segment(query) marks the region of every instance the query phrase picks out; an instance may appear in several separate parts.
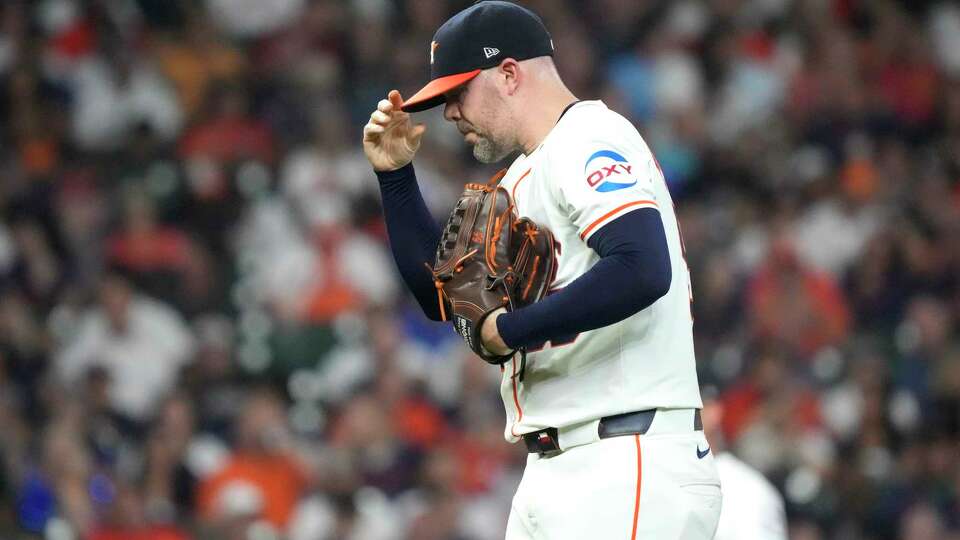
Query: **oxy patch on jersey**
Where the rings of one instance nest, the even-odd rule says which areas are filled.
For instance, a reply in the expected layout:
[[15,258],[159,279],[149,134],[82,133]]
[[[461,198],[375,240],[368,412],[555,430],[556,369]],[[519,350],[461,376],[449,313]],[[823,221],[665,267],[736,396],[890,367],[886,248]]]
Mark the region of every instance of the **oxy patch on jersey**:
[[632,171],[633,167],[623,155],[611,150],[599,150],[591,155],[586,162],[584,169],[585,178],[590,188],[598,192],[609,192],[630,187],[636,184],[637,180]]

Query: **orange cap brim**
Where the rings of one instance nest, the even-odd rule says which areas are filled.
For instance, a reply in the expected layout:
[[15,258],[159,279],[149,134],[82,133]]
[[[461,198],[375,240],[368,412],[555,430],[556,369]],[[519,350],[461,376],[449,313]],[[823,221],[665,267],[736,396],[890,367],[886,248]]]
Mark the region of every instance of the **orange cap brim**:
[[444,102],[444,94],[466,83],[478,75],[482,69],[476,69],[468,72],[450,75],[438,78],[431,81],[419,91],[402,104],[401,110],[405,112],[416,112],[423,111],[441,104]]

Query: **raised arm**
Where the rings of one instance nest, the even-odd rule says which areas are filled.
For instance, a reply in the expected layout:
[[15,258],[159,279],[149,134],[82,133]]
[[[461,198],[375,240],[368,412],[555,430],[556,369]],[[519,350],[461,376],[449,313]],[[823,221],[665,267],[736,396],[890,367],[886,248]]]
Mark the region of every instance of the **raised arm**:
[[392,90],[387,99],[381,100],[363,130],[363,149],[378,178],[391,250],[403,280],[415,297],[428,318],[435,320],[441,319],[435,288],[426,264],[431,264],[440,235],[440,226],[432,219],[418,186],[412,162],[426,128],[422,125],[413,125],[408,114],[399,109],[403,101],[398,91]]

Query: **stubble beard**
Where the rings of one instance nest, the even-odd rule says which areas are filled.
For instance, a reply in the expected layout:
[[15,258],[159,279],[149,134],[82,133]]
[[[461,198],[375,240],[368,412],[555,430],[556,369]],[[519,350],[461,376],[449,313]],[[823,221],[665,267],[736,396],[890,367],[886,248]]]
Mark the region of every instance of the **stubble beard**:
[[511,152],[505,145],[501,145],[489,138],[478,134],[477,141],[473,147],[473,156],[480,162],[486,164],[496,163],[504,159]]
[[[516,144],[506,136],[496,137],[491,133],[481,133],[476,124],[463,119],[463,125],[458,125],[462,132],[471,131],[475,134],[476,138],[472,151],[474,156],[480,163],[489,164],[501,161],[511,154]],[[504,106],[502,99],[497,103],[486,102],[484,109],[489,112],[482,115],[490,125],[503,124],[508,119],[493,113],[499,106],[501,110]]]

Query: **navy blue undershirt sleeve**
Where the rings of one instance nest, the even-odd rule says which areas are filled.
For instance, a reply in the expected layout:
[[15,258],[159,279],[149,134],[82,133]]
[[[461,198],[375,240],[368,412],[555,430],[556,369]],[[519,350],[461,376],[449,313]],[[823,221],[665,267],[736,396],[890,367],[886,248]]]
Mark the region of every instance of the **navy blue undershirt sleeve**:
[[442,229],[429,212],[418,186],[412,163],[394,171],[376,172],[380,187],[385,219],[391,250],[403,280],[418,302],[427,317],[433,320],[441,320],[437,294],[431,275],[424,262],[432,266]]
[[546,341],[606,326],[622,320],[649,306],[668,292],[671,283],[672,271],[666,237],[659,211],[649,208],[643,208],[628,213],[608,223],[593,234],[587,243],[601,258],[593,267],[562,290],[534,304],[500,316],[497,320],[497,328],[505,343],[512,348],[537,345]]

